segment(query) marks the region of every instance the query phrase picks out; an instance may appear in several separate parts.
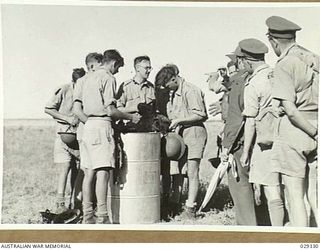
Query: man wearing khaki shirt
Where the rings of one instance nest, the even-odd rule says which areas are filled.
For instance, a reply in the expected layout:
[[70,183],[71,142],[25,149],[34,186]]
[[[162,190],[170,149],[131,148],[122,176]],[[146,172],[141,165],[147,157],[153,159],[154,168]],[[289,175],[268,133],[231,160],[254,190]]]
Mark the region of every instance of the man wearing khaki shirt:
[[151,64],[150,58],[147,56],[140,56],[134,59],[135,76],[131,79],[123,83],[120,87],[118,93],[117,107],[120,111],[124,112],[133,113],[138,112],[138,104],[142,103],[149,104],[155,100],[155,96],[154,87],[152,83],[148,81],[148,78],[152,69]]

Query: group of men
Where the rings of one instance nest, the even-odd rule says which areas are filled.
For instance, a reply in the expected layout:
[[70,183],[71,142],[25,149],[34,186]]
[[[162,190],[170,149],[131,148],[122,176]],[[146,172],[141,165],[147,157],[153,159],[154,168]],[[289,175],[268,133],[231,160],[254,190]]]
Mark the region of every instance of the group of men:
[[[266,21],[269,30],[267,35],[272,47],[279,59],[273,71],[264,61],[268,48],[263,42],[256,39],[245,39],[240,42],[235,52],[230,55],[231,60],[228,64],[229,73],[222,67],[220,71],[220,80],[218,74],[209,78],[209,88],[217,92],[224,92],[221,105],[213,104],[210,111],[214,115],[221,110],[224,120],[222,161],[233,161],[235,168],[228,172],[228,184],[235,207],[237,225],[258,225],[255,210],[255,203],[258,199],[256,194],[263,189],[266,197],[272,225],[283,226],[285,209],[282,193],[281,182],[285,187],[286,198],[289,206],[290,225],[295,226],[308,226],[307,213],[304,200],[305,192],[315,217],[317,212],[316,190],[317,180],[317,169],[316,165],[319,57],[296,44],[295,35],[300,27],[284,18],[273,16]],[[173,208],[178,206],[180,202],[179,194],[184,173],[188,178],[188,196],[183,211],[190,217],[196,217],[197,197],[199,186],[199,168],[207,140],[207,132],[203,123],[208,118],[202,91],[197,87],[180,76],[179,68],[173,64],[168,64],[161,68],[156,75],[154,86],[148,79],[152,68],[149,56],[140,56],[134,59],[135,76],[121,85],[117,92],[115,75],[124,64],[124,59],[117,50],[106,50],[103,54],[91,53],[86,57],[87,73],[82,69],[75,69],[72,75],[72,83],[58,89],[44,110],[58,121],[57,132],[76,131],[80,152],[67,146],[57,133],[54,151],[54,161],[59,168],[57,203],[60,211],[65,210],[65,191],[68,173],[73,159],[81,159],[77,181],[82,184],[82,198],[83,223],[109,223],[107,207],[107,188],[111,173],[115,166],[115,145],[113,124],[118,120],[130,121],[134,124],[139,123],[141,116],[138,109],[139,104],[156,102],[158,111],[170,119],[170,130],[180,134],[186,145],[186,151],[178,166],[178,171],[170,174],[170,163],[162,167],[162,181],[167,180],[169,188],[163,185],[163,201],[169,207],[169,200]],[[242,139],[236,141],[241,130],[245,130]],[[229,150],[236,143],[238,147]],[[94,197],[96,197],[96,209],[94,205]]]
[[[73,82],[58,89],[44,110],[58,121],[57,132],[64,132],[76,130],[80,153],[80,172],[77,179],[82,185],[82,199],[83,223],[109,223],[107,207],[107,188],[110,175],[115,167],[115,143],[113,126],[115,121],[120,120],[130,121],[135,124],[139,122],[141,118],[138,108],[140,104],[149,104],[156,101],[155,86],[147,80],[151,71],[151,59],[147,56],[140,56],[134,59],[135,76],[122,84],[117,92],[115,75],[124,64],[124,60],[117,50],[106,50],[103,54],[91,53],[86,58],[88,73],[84,74],[84,69],[75,69],[73,74],[81,70],[79,77],[73,77]],[[189,196],[186,206],[192,214],[195,214],[197,193],[199,182],[198,174],[200,161],[203,153],[207,135],[203,123],[207,118],[203,95],[200,89],[184,80],[180,75],[177,65],[168,64],[159,71],[156,77],[156,85],[158,90],[169,97],[164,112],[171,120],[170,129],[180,130],[179,132],[183,137],[188,149],[187,155],[188,162],[189,190]],[[54,161],[59,168],[60,178],[58,185],[58,192],[57,203],[59,212],[66,210],[65,201],[65,189],[71,160],[78,158],[79,152],[70,148],[61,139],[57,133],[54,155]],[[96,199],[96,213],[94,209],[94,195]],[[84,172],[83,181],[80,175]],[[170,188],[164,188],[169,192]]]
[[[209,88],[217,93],[224,92],[221,102],[210,105],[210,113],[215,115],[221,111],[225,123],[223,133],[223,147],[222,160],[227,161],[230,156],[226,155],[227,150],[232,144],[240,127],[244,124],[244,134],[232,156],[237,167],[238,176],[236,179],[229,170],[229,187],[235,206],[237,224],[244,225],[258,225],[259,221],[256,206],[261,203],[261,193],[263,189],[266,198],[271,225],[276,226],[283,226],[286,221],[285,214],[288,209],[290,226],[309,226],[317,223],[317,125],[318,99],[319,69],[319,56],[296,44],[296,32],[302,29],[296,24],[279,16],[272,16],[265,21],[268,27],[267,37],[275,53],[279,58],[273,70],[265,61],[265,55],[268,51],[268,47],[261,41],[251,38],[240,41],[234,53],[227,55],[232,61],[228,66],[236,65],[237,71],[232,73],[228,76],[225,71],[220,69],[220,76],[214,73],[209,79]],[[311,213],[307,213],[305,198],[307,198]],[[315,220],[311,223],[308,218]]]

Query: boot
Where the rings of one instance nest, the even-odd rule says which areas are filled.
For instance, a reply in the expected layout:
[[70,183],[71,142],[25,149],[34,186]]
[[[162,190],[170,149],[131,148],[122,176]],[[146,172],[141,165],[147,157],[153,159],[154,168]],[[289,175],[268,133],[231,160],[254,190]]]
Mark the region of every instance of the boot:
[[111,223],[109,219],[107,208],[107,204],[105,203],[101,203],[103,204],[98,203],[97,206],[97,211],[96,216],[97,214],[97,219],[96,223],[99,224],[109,224]]

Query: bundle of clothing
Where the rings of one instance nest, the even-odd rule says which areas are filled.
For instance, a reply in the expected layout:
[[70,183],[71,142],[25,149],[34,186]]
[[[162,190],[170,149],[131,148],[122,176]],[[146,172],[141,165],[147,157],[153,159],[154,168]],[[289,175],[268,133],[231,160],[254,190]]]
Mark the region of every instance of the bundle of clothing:
[[148,104],[144,103],[139,103],[138,106],[138,112],[141,116],[141,117],[140,121],[136,124],[135,124],[131,122],[126,123],[122,122],[122,121],[117,124],[116,123],[115,129],[121,132],[121,133],[140,132],[159,132],[163,134],[164,134],[168,133],[170,124],[170,120],[165,116],[158,113],[155,101],[152,102]]

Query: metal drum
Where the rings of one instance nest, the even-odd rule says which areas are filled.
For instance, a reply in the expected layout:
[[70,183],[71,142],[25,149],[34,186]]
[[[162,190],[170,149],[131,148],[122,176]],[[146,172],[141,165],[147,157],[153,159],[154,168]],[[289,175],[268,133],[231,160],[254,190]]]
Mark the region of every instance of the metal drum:
[[160,222],[160,143],[160,133],[129,133],[121,135],[124,151],[124,163],[119,171],[115,171],[117,179],[117,183],[113,180],[110,181],[110,186],[108,195],[109,211],[112,223],[129,224],[146,224]]

